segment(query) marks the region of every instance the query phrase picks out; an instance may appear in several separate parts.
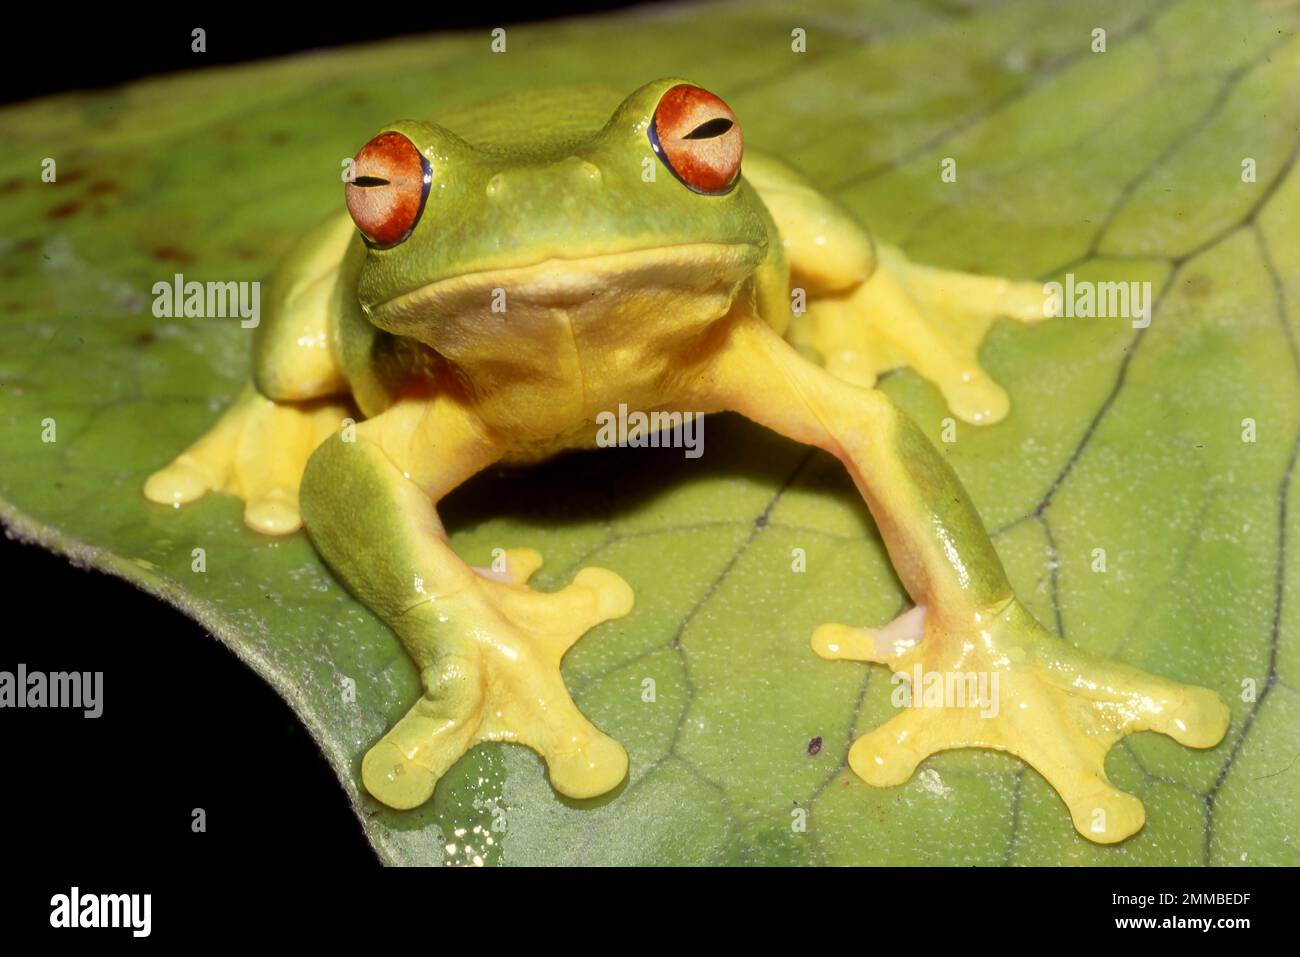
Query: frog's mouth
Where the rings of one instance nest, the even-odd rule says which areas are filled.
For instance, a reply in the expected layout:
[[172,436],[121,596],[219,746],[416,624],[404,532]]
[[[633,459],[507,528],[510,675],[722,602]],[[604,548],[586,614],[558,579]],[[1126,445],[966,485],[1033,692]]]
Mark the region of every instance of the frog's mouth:
[[699,242],[647,248],[574,258],[552,257],[529,264],[473,271],[428,282],[379,302],[362,306],[372,322],[389,332],[421,338],[419,332],[431,319],[482,316],[510,319],[512,313],[534,313],[538,310],[607,311],[616,301],[645,300],[664,294],[725,299],[728,304],[741,282],[751,274],[767,252],[758,244]]

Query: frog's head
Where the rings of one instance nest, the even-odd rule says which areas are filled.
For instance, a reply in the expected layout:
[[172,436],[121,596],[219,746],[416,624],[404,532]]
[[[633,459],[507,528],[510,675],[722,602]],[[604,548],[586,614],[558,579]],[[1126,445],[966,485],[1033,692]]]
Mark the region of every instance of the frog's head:
[[[626,98],[603,123],[591,121],[586,129],[553,98],[548,111],[526,101],[477,117],[463,136],[435,124],[405,121],[388,125],[357,154],[347,188],[347,205],[367,245],[356,292],[370,321],[391,332],[420,339],[440,348],[472,331],[495,311],[494,336],[508,336],[511,317],[525,318],[548,310],[599,307],[607,317],[635,298],[643,315],[657,292],[671,298],[672,314],[724,312],[739,287],[768,253],[770,220],[752,188],[740,176],[743,142],[738,119],[720,98],[680,79],[664,79],[645,85]],[[508,304],[493,310],[494,295]]]

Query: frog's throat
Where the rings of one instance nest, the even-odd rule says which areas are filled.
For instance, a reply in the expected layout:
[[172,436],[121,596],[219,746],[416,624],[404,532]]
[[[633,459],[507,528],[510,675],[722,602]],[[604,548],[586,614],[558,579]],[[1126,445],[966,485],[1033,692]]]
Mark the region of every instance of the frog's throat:
[[753,271],[767,253],[762,244],[695,242],[651,247],[576,258],[554,257],[523,265],[469,272],[428,282],[379,302],[363,305],[364,312],[376,325],[397,333],[407,323],[428,314],[429,308],[486,297],[501,289],[506,297],[548,306],[563,306],[586,302],[619,287],[632,288],[641,283],[687,289],[704,289],[735,285]]

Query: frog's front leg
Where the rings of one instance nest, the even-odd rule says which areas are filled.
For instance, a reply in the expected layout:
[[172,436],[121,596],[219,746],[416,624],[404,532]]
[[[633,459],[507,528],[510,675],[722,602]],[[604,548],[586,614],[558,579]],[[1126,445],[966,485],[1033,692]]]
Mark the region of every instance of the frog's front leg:
[[525,584],[542,559],[530,549],[508,551],[505,575],[498,579],[469,567],[450,547],[434,506],[451,489],[501,456],[501,450],[464,406],[442,395],[432,400],[405,401],[357,427],[355,441],[327,440],[309,461],[301,492],[305,525],[322,557],[354,593],[392,627],[421,672],[424,693],[406,715],[366,753],[362,766],[363,785],[379,800],[398,809],[419,806],[431,796],[438,780],[462,754],[481,741],[512,741],[530,746],[545,758],[554,788],[571,797],[591,797],[612,789],[624,778],[628,764],[625,750],[581,715],[566,689],[558,667],[567,649],[595,624],[627,614],[633,602],[632,590],[617,574],[595,567],[581,570],[570,585],[555,593],[536,592]]
[[[704,408],[731,408],[787,436],[832,452],[846,465],[878,524],[893,563],[916,607],[879,631],[828,625],[814,633],[814,648],[825,657],[881,662],[912,679],[919,665],[924,685],[912,688],[913,705],[852,745],[848,759],[853,770],[871,785],[888,786],[905,782],[924,758],[945,748],[986,747],[1015,753],[1044,775],[1067,804],[1078,833],[1101,844],[1119,841],[1138,831],[1145,819],[1141,802],[1111,786],[1103,767],[1109,747],[1131,732],[1155,729],[1191,747],[1212,747],[1224,736],[1230,715],[1225,704],[1211,691],[1166,680],[1080,652],[1049,634],[1015,598],[987,533],[954,472],[915,425],[884,394],[841,381],[801,358],[764,324],[746,317],[737,322],[696,396]],[[936,675],[939,689],[963,689],[964,697],[922,694],[934,685]]]

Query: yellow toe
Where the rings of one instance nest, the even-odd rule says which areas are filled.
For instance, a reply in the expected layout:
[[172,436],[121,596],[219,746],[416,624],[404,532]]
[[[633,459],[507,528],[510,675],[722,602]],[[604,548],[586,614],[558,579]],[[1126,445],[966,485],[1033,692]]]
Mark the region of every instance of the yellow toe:
[[591,798],[606,793],[616,787],[627,776],[629,761],[625,748],[608,736],[598,732],[595,736],[578,742],[573,751],[548,755],[547,762],[551,783],[558,792],[575,799]]
[[390,807],[403,810],[420,806],[432,796],[438,777],[428,769],[412,761],[390,740],[384,738],[367,752],[362,763],[362,777],[366,790],[374,797]]
[[168,466],[152,474],[146,482],[144,493],[149,500],[161,504],[185,504],[196,500],[214,488],[214,483],[211,474],[195,462],[183,456]]
[[298,507],[297,496],[286,490],[276,490],[249,502],[246,507],[244,515],[245,524],[250,528],[263,534],[278,535],[290,534],[301,528],[302,522]]

